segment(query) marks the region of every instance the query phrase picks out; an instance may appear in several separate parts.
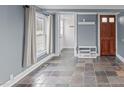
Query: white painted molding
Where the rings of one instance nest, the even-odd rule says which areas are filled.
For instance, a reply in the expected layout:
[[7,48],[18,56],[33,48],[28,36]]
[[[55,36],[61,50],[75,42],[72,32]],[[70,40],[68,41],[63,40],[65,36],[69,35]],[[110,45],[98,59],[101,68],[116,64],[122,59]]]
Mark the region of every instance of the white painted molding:
[[95,22],[78,22],[78,25],[95,25]]
[[115,30],[116,28],[116,56],[118,53],[118,19],[117,15],[115,15],[116,21],[116,25],[115,23],[116,27]]
[[98,54],[100,57],[100,14],[98,14],[98,39],[97,37],[98,43]]
[[54,54],[52,54],[50,55],[39,62],[38,62],[25,70],[16,76],[15,76],[13,80],[10,80],[8,81],[4,84],[0,86],[1,87],[10,87],[14,85],[16,83],[27,75],[31,72],[37,68],[45,62],[49,60],[54,57]]
[[56,14],[65,15],[71,15],[75,13],[76,12],[65,12],[67,11],[63,12],[60,11],[56,12]]
[[100,56],[99,52],[98,54],[97,52],[97,56]]
[[71,12],[67,11],[63,12],[59,11],[55,14],[74,14],[75,13],[79,15],[98,15],[96,14],[103,15],[117,15],[121,13],[119,12]]
[[116,15],[120,14],[120,12],[98,12],[99,15]]
[[78,15],[95,15],[99,12],[77,12]]
[[74,56],[77,57],[78,56],[77,51],[77,13],[75,13],[74,16],[74,24],[75,22],[74,27],[75,25],[74,32],[74,44],[75,42],[74,49]]
[[120,56],[122,55],[117,54],[116,56],[123,62],[124,62],[124,57]]

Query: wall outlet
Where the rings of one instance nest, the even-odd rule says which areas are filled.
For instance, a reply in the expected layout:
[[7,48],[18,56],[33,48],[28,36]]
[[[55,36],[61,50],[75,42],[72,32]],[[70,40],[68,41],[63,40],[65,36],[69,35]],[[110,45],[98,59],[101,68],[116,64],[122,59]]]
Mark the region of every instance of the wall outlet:
[[14,79],[14,75],[12,73],[10,76],[10,80],[13,80]]

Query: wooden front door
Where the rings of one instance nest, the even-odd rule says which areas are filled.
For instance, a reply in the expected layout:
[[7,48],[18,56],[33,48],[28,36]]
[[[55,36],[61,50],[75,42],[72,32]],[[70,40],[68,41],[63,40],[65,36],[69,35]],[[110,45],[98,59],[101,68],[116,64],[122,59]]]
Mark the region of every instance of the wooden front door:
[[116,34],[115,29],[115,16],[113,15],[101,15],[100,18],[100,44],[101,50],[100,48],[101,56],[115,56],[116,47],[115,43],[116,45],[116,36],[115,32]]

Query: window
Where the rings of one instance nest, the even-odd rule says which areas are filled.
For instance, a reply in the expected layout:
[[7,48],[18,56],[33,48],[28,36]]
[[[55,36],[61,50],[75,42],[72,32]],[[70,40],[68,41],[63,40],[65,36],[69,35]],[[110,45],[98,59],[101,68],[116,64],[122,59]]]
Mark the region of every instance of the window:
[[45,54],[46,52],[46,35],[45,22],[45,17],[42,15],[37,13],[36,16],[36,52],[37,58]]
[[102,23],[106,23],[107,21],[107,17],[102,17]]
[[110,17],[109,20],[110,23],[114,23],[114,17]]

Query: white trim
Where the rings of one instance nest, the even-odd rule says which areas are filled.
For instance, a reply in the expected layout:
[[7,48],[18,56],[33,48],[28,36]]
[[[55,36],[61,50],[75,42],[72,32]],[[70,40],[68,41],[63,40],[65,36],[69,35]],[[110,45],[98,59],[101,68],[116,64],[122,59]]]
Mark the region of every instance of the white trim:
[[80,46],[77,48],[98,48],[95,46]]
[[96,14],[104,15],[117,15],[121,13],[119,12],[67,12],[69,11],[62,12],[60,11],[55,14],[68,14],[66,15],[71,14],[75,14],[75,13],[79,15],[98,15]]
[[119,13],[120,12],[116,13],[98,13],[98,56],[100,56],[100,47],[101,49],[100,44],[100,15],[115,15],[116,20],[115,25],[116,33],[115,31],[116,35],[116,41],[115,39],[116,45],[115,44],[116,48],[116,56],[118,52],[117,48],[118,50],[117,39],[117,16]]
[[101,49],[100,44],[100,14],[98,14],[98,56],[100,56],[100,47]]
[[75,25],[74,23],[75,27],[74,30],[75,28],[74,33],[74,44],[75,42],[74,49],[74,55],[76,58],[78,54],[77,53],[77,13],[75,13],[74,16],[74,21]]
[[123,62],[124,62],[124,57],[120,56],[122,55],[116,54],[117,57]]
[[118,33],[117,35],[118,29],[117,30],[118,24],[118,22],[117,15],[115,16],[116,20],[115,18],[116,22],[116,25],[115,23],[116,27],[116,57],[118,53]]
[[95,15],[99,12],[77,12],[78,16],[79,15],[81,14],[82,15],[93,15],[94,14]]
[[95,22],[78,22],[78,25],[95,25]]
[[99,15],[116,15],[120,14],[120,12],[98,12]]
[[94,15],[98,14],[103,15],[117,15],[121,13],[119,12],[76,12],[77,14],[88,15],[86,14],[90,15]]
[[61,52],[60,45],[60,14],[57,14],[57,17],[58,21],[57,19],[58,23],[57,21],[58,26],[56,27],[58,27],[57,34],[58,44],[57,42],[58,49],[57,47],[58,51],[58,56],[59,56]]
[[99,13],[97,12],[67,12],[69,11],[62,12],[60,11],[55,14],[68,14],[66,15],[71,14],[69,15],[74,14],[78,14],[81,15],[79,14],[84,15],[93,15],[94,14],[95,15]]
[[38,62],[27,69],[16,76],[15,75],[14,79],[8,81],[4,84],[0,86],[2,87],[11,87],[12,86],[16,83],[27,75],[31,72],[37,68],[45,62],[49,60],[55,56],[56,55],[52,54],[50,55],[39,62]]
[[66,15],[71,15],[75,13],[76,12],[68,12],[64,11],[66,12],[58,12],[55,14]]
[[56,14],[55,19],[55,55],[57,56],[61,55],[59,53],[60,48],[59,50],[59,14]]

